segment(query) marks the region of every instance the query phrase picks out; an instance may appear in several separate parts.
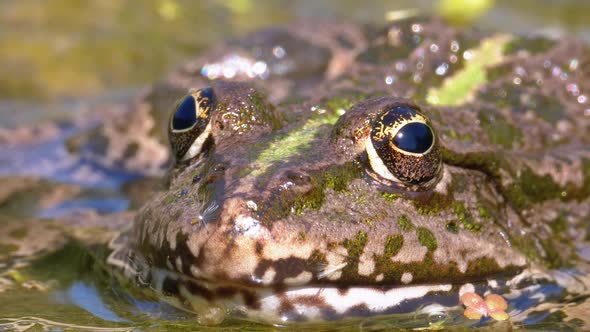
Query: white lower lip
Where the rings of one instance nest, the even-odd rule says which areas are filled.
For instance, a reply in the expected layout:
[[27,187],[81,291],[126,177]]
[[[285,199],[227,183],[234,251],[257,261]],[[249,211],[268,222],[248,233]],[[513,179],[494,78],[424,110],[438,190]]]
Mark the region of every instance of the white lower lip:
[[[406,300],[418,299],[423,297],[429,293],[438,291],[447,292],[452,289],[452,284],[443,284],[439,285],[428,285],[408,286],[386,290],[380,290],[375,288],[359,287],[350,288],[345,292],[341,293],[338,289],[333,287],[327,288],[309,287],[290,289],[285,291],[280,297],[274,294],[269,294],[261,298],[261,312],[276,312],[280,307],[281,301],[286,299],[292,303],[298,303],[297,298],[316,298],[332,309],[338,314],[343,314],[348,310],[356,306],[364,305],[369,311],[376,312],[383,312],[388,309],[397,306]],[[299,314],[310,319],[320,319],[320,308],[309,304],[301,305],[295,307]]]

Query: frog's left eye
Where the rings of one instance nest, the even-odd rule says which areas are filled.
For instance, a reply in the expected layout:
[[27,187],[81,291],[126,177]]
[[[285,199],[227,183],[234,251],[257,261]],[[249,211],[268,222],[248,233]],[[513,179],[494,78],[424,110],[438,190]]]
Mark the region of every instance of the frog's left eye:
[[204,144],[211,133],[211,126],[210,121],[213,104],[213,92],[211,88],[205,88],[193,91],[178,102],[170,119],[168,130],[168,135],[172,150],[177,160],[181,161],[193,158],[201,152]]
[[404,185],[417,185],[426,184],[437,178],[440,173],[442,161],[440,151],[435,133],[428,119],[414,105],[398,104],[387,109],[377,117],[373,123],[370,135],[366,142],[366,150],[371,168],[380,178]]

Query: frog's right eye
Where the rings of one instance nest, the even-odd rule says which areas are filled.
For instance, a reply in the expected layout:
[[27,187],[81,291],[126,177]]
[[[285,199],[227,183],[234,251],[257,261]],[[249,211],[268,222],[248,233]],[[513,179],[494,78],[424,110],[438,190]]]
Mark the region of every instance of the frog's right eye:
[[416,190],[429,187],[435,183],[440,175],[442,163],[441,153],[438,144],[438,140],[428,118],[424,115],[416,105],[399,103],[384,110],[373,122],[370,134],[366,141],[366,150],[371,169],[379,178]]
[[208,138],[211,134],[211,126],[210,121],[214,98],[213,92],[211,88],[205,88],[193,91],[178,102],[173,113],[170,118],[168,129],[168,135],[171,147],[174,155],[178,161],[182,161],[190,159],[201,153],[203,146]]

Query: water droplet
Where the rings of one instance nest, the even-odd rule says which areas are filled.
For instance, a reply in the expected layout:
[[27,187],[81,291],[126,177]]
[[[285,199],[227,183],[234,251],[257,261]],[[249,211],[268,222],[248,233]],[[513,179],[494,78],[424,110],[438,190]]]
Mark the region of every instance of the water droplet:
[[451,51],[453,52],[457,52],[460,48],[460,46],[458,42],[456,41],[452,41],[450,47]]
[[443,63],[437,67],[435,71],[436,74],[440,76],[442,76],[446,74],[448,70],[449,66],[447,63]]
[[449,56],[449,61],[452,63],[456,63],[458,59],[456,55],[453,54]]
[[552,69],[552,75],[556,77],[560,75],[562,71],[560,70],[562,69],[556,66],[555,65]]
[[268,67],[266,63],[261,61],[257,61],[252,67],[252,72],[257,76],[261,76],[266,72]]
[[549,60],[545,60],[543,64],[544,68],[548,68],[547,69],[551,67],[551,61]]
[[219,77],[221,73],[221,66],[218,64],[207,64],[202,67],[201,71],[201,75],[207,77],[208,79],[213,80]]
[[422,70],[424,66],[424,63],[423,62],[419,62],[416,64],[416,68],[419,70]]
[[412,38],[414,43],[417,44],[419,44],[421,40],[421,37],[417,35],[414,35]]
[[385,82],[388,86],[389,85],[393,84],[394,80],[394,77],[390,75],[389,75],[385,77]]
[[578,96],[580,92],[578,87],[577,84],[573,83],[571,83],[566,86],[567,91],[571,93],[572,95],[576,97]]
[[413,77],[413,81],[416,83],[420,83],[422,80],[422,78],[420,74],[415,74]]
[[513,79],[513,83],[516,85],[520,85],[522,83],[522,79],[520,77],[516,77]]
[[228,64],[230,65],[224,65],[223,68],[222,72],[224,77],[227,78],[232,78],[236,75],[237,71],[237,70],[234,65]]
[[418,33],[422,31],[422,26],[419,24],[412,24],[412,27],[411,28],[414,33]]
[[466,60],[470,60],[473,56],[473,53],[470,51],[465,51],[463,54],[463,58]]
[[519,66],[515,69],[516,74],[520,76],[526,76],[526,73],[525,69]]
[[254,201],[250,200],[246,202],[246,206],[249,207],[247,208],[253,211],[257,211],[258,207],[256,203]]
[[397,62],[395,65],[395,69],[398,71],[402,72],[405,71],[406,67],[406,65],[402,62]]
[[575,71],[578,67],[579,63],[578,59],[571,59],[569,63],[569,70],[571,71]]
[[587,96],[585,95],[579,95],[577,99],[578,103],[583,104],[585,104],[588,100]]
[[273,55],[277,58],[283,58],[286,54],[286,52],[282,46],[275,46],[272,51]]
[[438,52],[439,48],[440,47],[436,44],[431,44],[430,46],[430,50],[433,54],[434,53]]

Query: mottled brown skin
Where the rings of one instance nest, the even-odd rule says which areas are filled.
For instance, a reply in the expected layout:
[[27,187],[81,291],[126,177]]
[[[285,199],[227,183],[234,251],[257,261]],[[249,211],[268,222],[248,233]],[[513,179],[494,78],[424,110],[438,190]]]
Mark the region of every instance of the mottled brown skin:
[[[493,107],[494,101],[476,99],[458,107],[426,107],[439,139],[444,160],[440,181],[431,189],[419,195],[392,190],[402,195],[390,200],[383,198],[389,190],[364,175],[364,142],[381,104],[403,96],[423,105],[424,86],[441,84],[441,78],[424,67],[434,69],[440,60],[454,53],[445,46],[458,39],[460,45],[472,45],[479,37],[474,33],[457,32],[434,20],[420,22],[419,43],[401,46],[391,37],[393,31],[403,36],[411,30],[412,22],[393,23],[383,34],[367,35],[367,44],[392,49],[391,59],[386,62],[372,60],[375,47],[369,47],[336,79],[312,84],[314,95],[307,94],[308,89],[294,90],[292,97],[301,96],[303,103],[289,102],[277,106],[276,113],[287,120],[270,121],[259,118],[244,118],[239,128],[255,128],[262,120],[267,129],[261,131],[216,127],[212,133],[213,149],[176,169],[169,190],[157,196],[141,210],[130,233],[129,248],[142,254],[156,266],[176,266],[175,258],[180,256],[182,268],[174,268],[194,278],[223,283],[278,285],[336,284],[343,285],[400,285],[400,273],[411,272],[414,277],[411,283],[458,282],[518,271],[533,262],[568,261],[573,249],[554,250],[546,215],[564,214],[577,226],[589,217],[588,194],[580,183],[588,179],[582,165],[588,162],[587,136],[588,118],[580,116],[579,105],[559,100],[566,124],[547,122],[535,115],[535,108],[528,113],[510,113],[510,107]],[[256,159],[274,142],[289,135],[319,116],[308,110],[319,104],[333,117],[335,110],[328,107],[330,100],[346,98],[360,101],[366,94],[394,96],[357,103],[333,125],[320,125],[306,146],[284,159],[267,161],[263,168]],[[572,186],[576,199],[563,199],[550,194],[533,197],[535,189],[524,189],[524,193],[515,193],[512,183],[525,180],[518,173],[527,164],[527,170],[556,183],[557,189]],[[512,146],[502,145],[492,130],[477,126],[477,114],[502,118],[524,135],[509,139]],[[386,84],[383,79],[396,61],[414,69],[401,71],[392,85]],[[496,66],[523,66],[537,71],[517,54]],[[565,147],[570,150],[570,160],[552,159],[555,166],[548,168],[546,161]],[[402,216],[408,217],[415,228],[431,232],[404,231],[397,223]],[[559,44],[539,57],[560,61]],[[324,276],[325,267],[346,262],[346,266],[332,276]],[[387,242],[400,237],[403,244],[393,256]],[[216,117],[224,119],[236,112],[217,106]],[[502,75],[476,92],[482,95],[497,85]],[[588,85],[579,71],[572,74],[580,86]],[[547,145],[541,144],[554,135],[562,135],[561,140]],[[432,43],[443,46],[436,53],[427,51]],[[228,88],[220,83],[222,91],[237,91],[239,85]],[[229,92],[227,102],[239,97],[238,93]],[[265,273],[272,270],[273,277],[265,281]],[[587,53],[578,53],[574,56],[585,60]],[[567,138],[561,134],[563,126],[568,127]],[[263,90],[266,82],[253,81]],[[419,82],[405,79],[420,75]],[[395,50],[405,52],[397,60]],[[547,84],[553,84],[553,77],[546,77]],[[390,258],[393,264],[378,263]],[[435,238],[436,245],[423,240]],[[558,166],[569,171],[559,173]],[[531,89],[530,94],[542,93]]]

